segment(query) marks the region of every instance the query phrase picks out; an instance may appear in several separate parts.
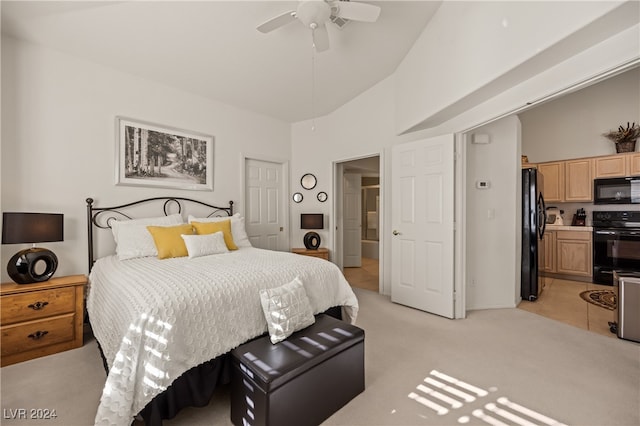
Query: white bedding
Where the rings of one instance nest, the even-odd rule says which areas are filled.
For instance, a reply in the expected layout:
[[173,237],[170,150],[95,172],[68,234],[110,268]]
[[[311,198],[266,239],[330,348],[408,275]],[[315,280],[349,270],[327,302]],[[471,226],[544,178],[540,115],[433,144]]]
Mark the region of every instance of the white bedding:
[[158,394],[162,392],[180,375],[191,368],[229,351],[244,342],[266,332],[267,326],[260,303],[259,289],[277,287],[290,281],[297,276],[302,280],[315,314],[334,306],[344,306],[343,313],[353,324],[358,310],[357,299],[341,272],[334,264],[317,258],[247,247],[229,253],[190,259],[185,257],[161,260],[151,257],[119,261],[115,255],[99,259],[91,270],[87,302],[87,308],[94,335],[100,343],[110,369],[95,420],[96,424],[130,425],[133,417]]

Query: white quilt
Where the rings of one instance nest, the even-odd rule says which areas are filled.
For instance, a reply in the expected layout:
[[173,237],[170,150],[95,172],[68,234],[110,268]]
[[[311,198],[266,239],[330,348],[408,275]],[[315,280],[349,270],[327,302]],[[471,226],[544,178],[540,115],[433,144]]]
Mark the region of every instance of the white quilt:
[[185,257],[161,260],[151,257],[119,261],[115,255],[99,259],[90,273],[87,308],[94,334],[101,345],[110,369],[95,420],[96,424],[130,425],[133,417],[158,394],[162,392],[179,376],[191,368],[216,357],[267,331],[259,296],[259,289],[277,287],[290,281],[297,276],[302,280],[315,314],[334,306],[344,306],[343,312],[353,324],[358,310],[357,299],[341,272],[334,264],[317,258],[253,248],[242,248],[234,252],[191,259]]

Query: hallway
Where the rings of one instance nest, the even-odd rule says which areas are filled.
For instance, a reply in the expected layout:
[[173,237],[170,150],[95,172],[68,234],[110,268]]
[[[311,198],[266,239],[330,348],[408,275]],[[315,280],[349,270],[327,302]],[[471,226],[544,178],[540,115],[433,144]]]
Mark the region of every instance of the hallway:
[[379,292],[379,264],[378,259],[375,259],[363,257],[362,260],[361,267],[344,267],[343,274],[351,286],[372,291]]

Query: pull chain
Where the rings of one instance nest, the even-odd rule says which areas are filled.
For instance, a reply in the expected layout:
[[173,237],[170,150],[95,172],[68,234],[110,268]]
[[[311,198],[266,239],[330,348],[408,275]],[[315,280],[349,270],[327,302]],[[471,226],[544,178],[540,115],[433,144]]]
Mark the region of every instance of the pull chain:
[[[312,76],[311,99],[312,124],[311,129],[313,131],[315,131],[315,49],[315,45],[312,41],[312,68],[311,72]],[[312,34],[313,36],[313,31]]]

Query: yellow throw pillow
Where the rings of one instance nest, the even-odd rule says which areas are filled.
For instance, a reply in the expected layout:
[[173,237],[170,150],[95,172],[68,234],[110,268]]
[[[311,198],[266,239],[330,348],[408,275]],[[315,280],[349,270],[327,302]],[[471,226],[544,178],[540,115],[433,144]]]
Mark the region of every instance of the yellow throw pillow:
[[183,225],[171,226],[147,226],[148,231],[151,233],[158,252],[158,258],[163,259],[177,257],[183,257],[188,255],[187,247],[181,235],[185,234],[190,236],[194,234],[193,228],[191,224],[181,224]]
[[192,222],[191,224],[195,229],[197,234],[201,235],[210,234],[221,231],[223,234],[224,240],[226,245],[229,250],[237,250],[238,248],[234,242],[231,230],[231,219],[218,222]]

